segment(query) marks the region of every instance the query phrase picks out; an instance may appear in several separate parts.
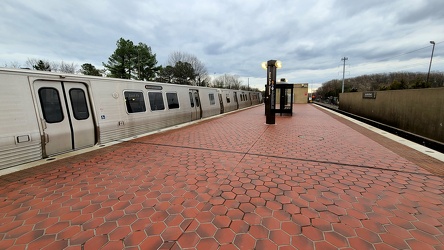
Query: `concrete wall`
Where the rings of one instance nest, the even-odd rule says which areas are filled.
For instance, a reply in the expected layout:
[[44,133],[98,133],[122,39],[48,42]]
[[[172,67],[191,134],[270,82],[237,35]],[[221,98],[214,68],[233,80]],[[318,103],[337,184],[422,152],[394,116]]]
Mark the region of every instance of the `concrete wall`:
[[308,83],[304,83],[306,84],[294,84],[293,92],[294,96],[294,102],[295,104],[299,104],[308,103]]
[[339,99],[339,109],[351,113],[377,121],[406,131],[432,139],[437,141],[444,142],[444,88],[430,88],[428,89],[415,89],[403,90],[381,91],[375,91],[376,95],[376,99],[365,99],[362,92],[342,93]]

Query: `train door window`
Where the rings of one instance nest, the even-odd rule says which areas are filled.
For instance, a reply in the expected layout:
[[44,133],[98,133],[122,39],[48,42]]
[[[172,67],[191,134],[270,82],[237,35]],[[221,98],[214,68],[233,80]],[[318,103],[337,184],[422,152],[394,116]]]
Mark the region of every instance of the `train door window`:
[[201,106],[200,105],[199,96],[198,92],[194,92],[196,106],[197,107]]
[[160,92],[149,92],[148,95],[150,103],[151,109],[152,111],[163,110],[165,109],[162,93]]
[[84,120],[89,118],[89,113],[86,99],[85,92],[81,89],[74,88],[69,90],[69,92],[71,103],[72,108],[75,119],[80,120]]
[[59,93],[55,88],[40,88],[38,92],[44,118],[47,123],[57,123],[63,121],[64,118],[61,105]]
[[146,110],[145,101],[144,103],[143,93],[141,92],[125,91],[124,93],[127,112],[130,113],[145,112]]
[[189,92],[190,102],[192,108],[194,108],[194,99],[192,93],[193,92]]
[[215,105],[215,98],[213,93],[210,93],[209,96],[210,105]]
[[169,110],[170,109],[175,109],[179,108],[179,103],[177,95],[177,93],[166,93],[167,101]]
[[226,95],[226,99],[227,103],[230,103],[230,97],[228,93]]

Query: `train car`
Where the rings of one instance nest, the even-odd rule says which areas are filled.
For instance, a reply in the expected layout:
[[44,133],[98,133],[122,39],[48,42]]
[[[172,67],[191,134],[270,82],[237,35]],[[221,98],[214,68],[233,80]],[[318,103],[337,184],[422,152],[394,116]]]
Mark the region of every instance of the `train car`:
[[261,94],[256,92],[212,88],[110,78],[75,75],[28,70],[0,69],[0,101],[0,169],[2,169],[68,152],[123,139],[164,128],[228,112],[260,103]]
[[249,95],[251,101],[251,105],[257,105],[261,103],[262,103],[262,93],[258,92],[248,92],[248,96]]
[[239,108],[239,106],[237,96],[235,91],[228,89],[219,89],[218,92],[221,100],[220,105],[223,106],[223,112],[228,112],[233,111]]
[[238,95],[239,104],[239,108],[244,108],[248,107],[252,105],[252,102],[251,97],[247,91],[239,91],[235,93]]

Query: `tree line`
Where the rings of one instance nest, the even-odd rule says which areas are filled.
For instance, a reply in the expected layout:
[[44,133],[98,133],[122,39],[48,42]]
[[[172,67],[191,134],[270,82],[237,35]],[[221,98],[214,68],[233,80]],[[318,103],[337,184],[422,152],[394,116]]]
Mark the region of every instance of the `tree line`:
[[[390,73],[384,73],[365,75],[347,79],[344,82],[344,92],[382,91],[387,90],[413,89],[424,88],[429,88],[444,87],[444,72],[431,72],[427,82],[427,73],[413,72],[392,72]],[[328,99],[330,97],[338,97],[342,90],[342,80],[335,79],[324,83],[317,90],[315,95],[318,98]]]
[[[228,88],[260,91],[257,89],[252,89],[247,86],[243,85],[238,76],[226,75],[211,79],[204,64],[195,56],[187,53],[177,51],[170,54],[166,66],[158,65],[156,54],[152,52],[151,47],[140,41],[137,45],[128,39],[120,38],[116,43],[116,48],[106,63],[102,62],[103,69],[99,69],[89,63],[82,64],[79,70],[76,64],[63,62],[59,63],[41,59],[28,59],[26,63],[27,68],[37,70],[99,76],[146,81],[153,81],[167,83],[200,86],[211,86],[219,88]],[[20,68],[19,64],[15,62],[8,65],[4,67]]]

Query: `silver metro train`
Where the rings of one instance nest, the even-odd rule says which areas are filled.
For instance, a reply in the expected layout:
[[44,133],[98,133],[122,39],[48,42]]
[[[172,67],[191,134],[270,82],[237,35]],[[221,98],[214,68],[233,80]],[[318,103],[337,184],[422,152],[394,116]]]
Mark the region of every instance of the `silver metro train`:
[[0,169],[1,169],[100,144],[115,141],[172,126],[259,104],[262,102],[262,96],[259,92],[180,85],[78,75],[72,75],[29,70],[7,69],[0,69]]

